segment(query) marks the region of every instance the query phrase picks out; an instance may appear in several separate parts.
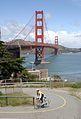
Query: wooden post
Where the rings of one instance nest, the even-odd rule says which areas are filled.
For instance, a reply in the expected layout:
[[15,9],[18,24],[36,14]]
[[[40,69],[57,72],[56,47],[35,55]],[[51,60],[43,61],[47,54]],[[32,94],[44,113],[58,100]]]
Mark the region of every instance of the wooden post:
[[5,99],[6,99],[6,105],[8,105],[8,100],[7,95]]
[[35,103],[35,98],[33,96],[33,106]]

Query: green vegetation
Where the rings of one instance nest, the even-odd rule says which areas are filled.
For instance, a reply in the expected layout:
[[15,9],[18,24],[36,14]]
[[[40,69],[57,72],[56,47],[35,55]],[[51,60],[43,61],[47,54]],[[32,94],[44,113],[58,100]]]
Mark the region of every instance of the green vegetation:
[[58,79],[56,83],[56,79],[54,83],[54,81],[50,82],[50,88],[62,88],[62,90],[68,91],[70,95],[74,96],[80,99],[81,99],[81,82],[70,82],[66,81],[68,82],[63,82],[62,80],[58,81]]
[[[61,79],[54,79],[54,81],[51,81],[50,84],[52,88],[61,88],[68,87],[72,88],[77,89],[81,88],[81,82],[77,82],[65,81]],[[59,78],[60,78],[60,77],[59,76]]]
[[18,78],[21,78],[25,81],[32,81],[36,79],[38,77],[27,72],[27,69],[26,71],[22,65],[23,61],[24,63],[24,58],[13,58],[13,55],[9,52],[7,50],[6,45],[5,47],[4,42],[0,41],[0,80],[3,79],[9,79],[13,73],[13,78],[15,83],[15,80],[17,82],[21,80]]
[[73,84],[72,84],[70,89],[69,87],[69,93],[73,96],[77,97],[77,98],[81,99],[81,82],[77,82]]
[[[6,98],[0,98],[0,105],[1,107],[8,106],[14,106],[27,105],[33,105],[33,99],[31,98],[7,98],[7,101]],[[7,94],[7,96],[28,96],[26,94],[22,93],[15,93],[11,94]],[[4,94],[0,93],[0,96],[6,96]],[[7,102],[9,104],[6,104],[6,100]]]
[[[81,52],[81,48],[68,48],[61,45],[59,45],[59,51],[62,53],[67,53],[71,52],[74,53]],[[45,48],[45,54],[55,53],[54,52],[54,50],[49,48]]]
[[81,88],[81,82],[77,82],[73,84],[72,87],[73,88],[77,88],[75,89]]
[[76,97],[80,99],[81,99],[81,88],[69,88],[69,90],[68,90],[70,94],[71,95]]
[[23,81],[33,82],[37,80],[38,78],[38,76],[36,75],[34,75],[30,73],[25,69],[24,69],[21,74],[21,77]]
[[59,45],[59,51],[61,51],[61,53],[67,53],[71,52],[74,53],[81,52],[81,48],[69,48]]
[[7,51],[6,47],[2,41],[0,41],[0,81],[2,79],[6,79],[10,78],[12,73],[14,72],[14,74],[15,74],[22,71],[24,69],[22,65],[22,64],[24,60],[23,58],[15,58],[15,60],[12,56],[12,54]]

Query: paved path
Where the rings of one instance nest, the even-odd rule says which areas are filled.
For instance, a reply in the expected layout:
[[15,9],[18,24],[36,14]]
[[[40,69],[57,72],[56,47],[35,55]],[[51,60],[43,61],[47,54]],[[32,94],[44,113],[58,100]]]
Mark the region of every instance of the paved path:
[[[0,111],[0,118],[7,119],[81,119],[81,101],[78,99],[74,97],[73,97],[66,93],[62,91],[53,89],[40,89],[44,91],[47,96],[48,96],[49,100],[51,100],[50,106],[48,108],[40,109],[34,109],[34,107],[18,106],[20,107],[4,107],[2,108],[1,106]],[[29,94],[33,94],[34,97],[35,95],[35,89],[31,88],[30,89],[26,88],[28,89],[23,89],[23,92],[28,93],[29,91]]]

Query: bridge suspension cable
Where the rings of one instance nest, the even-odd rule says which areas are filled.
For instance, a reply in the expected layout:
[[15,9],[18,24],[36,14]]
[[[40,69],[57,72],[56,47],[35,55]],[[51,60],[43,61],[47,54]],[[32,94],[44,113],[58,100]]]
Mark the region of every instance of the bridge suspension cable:
[[48,38],[49,40],[50,38],[47,25],[46,20],[44,15],[45,28],[47,32]]
[[25,37],[24,40],[26,40],[30,33],[33,31],[34,27],[34,25]]
[[33,18],[34,17],[34,13],[31,18],[30,18],[28,22],[23,28],[13,39],[16,39],[24,30],[29,24]]

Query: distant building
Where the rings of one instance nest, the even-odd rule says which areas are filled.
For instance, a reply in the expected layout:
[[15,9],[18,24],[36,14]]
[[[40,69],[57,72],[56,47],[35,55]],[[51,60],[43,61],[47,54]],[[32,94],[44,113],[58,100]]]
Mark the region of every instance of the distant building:
[[37,76],[40,81],[40,70],[28,70],[28,72],[32,74]]
[[44,79],[47,80],[48,76],[48,69],[40,69],[40,79]]
[[37,75],[39,80],[47,80],[48,76],[48,69],[44,69],[34,70],[29,69],[28,72],[34,75]]

